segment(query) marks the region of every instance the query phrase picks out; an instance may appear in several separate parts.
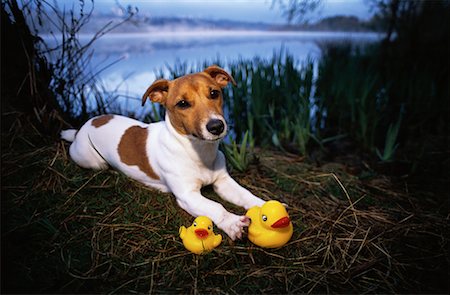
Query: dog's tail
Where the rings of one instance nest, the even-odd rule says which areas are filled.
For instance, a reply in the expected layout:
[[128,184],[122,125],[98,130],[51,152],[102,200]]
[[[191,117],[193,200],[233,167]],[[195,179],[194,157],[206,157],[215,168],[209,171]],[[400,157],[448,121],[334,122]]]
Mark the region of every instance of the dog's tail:
[[62,130],[60,134],[61,138],[67,141],[72,142],[75,140],[76,135],[78,131],[79,130],[73,129],[68,129],[66,130]]

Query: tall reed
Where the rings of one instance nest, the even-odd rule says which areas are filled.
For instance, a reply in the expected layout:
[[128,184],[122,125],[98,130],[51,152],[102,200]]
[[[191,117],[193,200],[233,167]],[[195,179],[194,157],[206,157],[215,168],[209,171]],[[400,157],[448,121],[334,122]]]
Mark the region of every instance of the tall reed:
[[320,108],[320,113],[326,113],[326,126],[321,126],[328,129],[335,129],[334,133],[349,133],[367,149],[373,149],[375,143],[376,131],[379,120],[382,119],[382,111],[386,106],[387,102],[387,98],[380,81],[380,77],[377,73],[375,61],[372,58],[372,54],[367,52],[370,48],[363,49],[347,44],[343,46],[327,45],[323,47],[323,56],[319,63],[319,75],[317,83],[317,92],[316,101]]
[[246,130],[250,131],[257,144],[261,145],[272,144],[282,149],[294,150],[303,154],[306,152],[306,145],[309,139],[310,129],[310,99],[312,95],[313,83],[313,62],[310,58],[299,67],[295,62],[293,56],[282,50],[274,53],[270,59],[266,60],[258,58],[251,60],[241,60],[229,65],[231,72],[237,83],[237,87],[227,89],[226,106],[230,114],[230,120],[239,141]]
[[[392,160],[395,152],[400,143],[424,146],[430,137],[444,138],[449,136],[444,123],[449,112],[448,103],[444,105],[449,95],[448,83],[449,79],[448,67],[442,67],[442,60],[448,59],[442,50],[431,48],[425,43],[413,50],[400,42],[392,44],[375,44],[370,46],[360,47],[353,45],[327,45],[323,47],[323,55],[319,63],[319,76],[317,82],[317,92],[315,98],[321,114],[326,114],[322,121],[324,129],[331,130],[335,134],[347,133],[364,149],[376,155],[383,161]],[[436,55],[429,56],[425,53],[434,50]],[[416,51],[424,53],[419,56]]]

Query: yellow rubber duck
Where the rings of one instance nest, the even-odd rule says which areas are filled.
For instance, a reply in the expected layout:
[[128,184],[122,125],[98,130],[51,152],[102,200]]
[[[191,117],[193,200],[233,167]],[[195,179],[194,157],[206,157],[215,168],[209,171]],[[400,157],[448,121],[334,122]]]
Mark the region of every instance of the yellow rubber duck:
[[204,216],[200,216],[196,218],[191,226],[187,228],[183,226],[180,227],[179,232],[181,238],[186,249],[196,254],[204,254],[211,251],[215,248],[220,244],[222,240],[222,236],[219,234],[214,234],[213,229],[213,224],[210,218]]
[[250,218],[251,222],[248,228],[248,237],[251,242],[261,247],[270,248],[277,248],[286,244],[292,236],[293,232],[293,226],[285,207],[280,202],[273,200],[265,202],[262,207],[254,206],[247,211],[246,216]]

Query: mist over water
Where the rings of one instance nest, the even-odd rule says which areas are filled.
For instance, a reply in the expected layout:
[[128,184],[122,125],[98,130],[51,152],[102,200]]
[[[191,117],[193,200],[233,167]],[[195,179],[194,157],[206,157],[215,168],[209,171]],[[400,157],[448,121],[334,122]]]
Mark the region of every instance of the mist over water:
[[[266,31],[230,31],[224,30],[212,31],[158,31],[147,33],[118,33],[105,35],[93,43],[91,64],[85,71],[100,72],[97,77],[106,91],[115,93],[120,97],[117,101],[122,108],[133,111],[137,109],[141,110],[140,98],[150,84],[162,75],[168,76],[169,69],[178,64],[185,64],[189,67],[197,68],[205,64],[212,64],[219,63],[223,66],[241,60],[251,60],[255,58],[268,59],[276,53],[288,53],[294,57],[299,68],[307,58],[317,61],[321,54],[319,44],[326,42],[338,43],[343,42],[351,42],[357,44],[366,44],[380,40],[382,34],[366,32],[362,33],[338,32],[288,32]],[[86,43],[91,39],[92,35],[80,35],[80,43]],[[45,42],[51,43],[56,41],[50,36],[44,36]]]

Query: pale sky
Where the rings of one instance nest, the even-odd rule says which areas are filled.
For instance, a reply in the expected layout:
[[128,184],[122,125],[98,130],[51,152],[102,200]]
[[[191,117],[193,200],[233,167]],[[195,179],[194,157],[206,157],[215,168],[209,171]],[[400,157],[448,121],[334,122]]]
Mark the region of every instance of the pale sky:
[[[124,6],[132,5],[138,7],[140,12],[154,16],[170,16],[200,18],[215,19],[225,19],[242,21],[257,22],[282,23],[286,22],[277,6],[272,7],[272,0],[172,0],[149,0],[145,1],[119,0],[120,4]],[[370,16],[367,4],[367,0],[324,0],[320,10],[315,14],[321,17],[335,15],[351,15],[356,16],[362,19],[366,19]],[[96,11],[107,11],[112,9],[115,5],[116,0],[94,0]],[[64,0],[70,2],[70,0]]]

